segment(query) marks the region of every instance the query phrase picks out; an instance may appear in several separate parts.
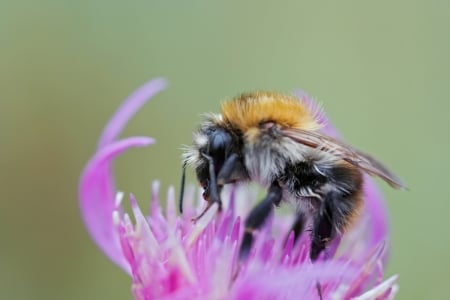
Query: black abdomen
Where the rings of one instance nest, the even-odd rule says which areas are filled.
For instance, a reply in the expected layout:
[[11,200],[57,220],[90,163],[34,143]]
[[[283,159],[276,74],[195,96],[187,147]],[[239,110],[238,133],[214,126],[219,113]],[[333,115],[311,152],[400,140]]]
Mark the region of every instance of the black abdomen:
[[330,241],[334,239],[338,233],[341,234],[355,221],[361,207],[362,201],[362,185],[363,183],[361,171],[347,163],[338,161],[333,165],[322,166],[314,164],[310,162],[300,162],[293,165],[288,165],[285,170],[285,174],[279,178],[280,183],[289,189],[291,194],[295,196],[295,200],[298,208],[296,221],[293,227],[295,238],[299,236],[304,227],[306,219],[312,219],[311,243],[310,256],[311,260],[315,261],[326,247]]
[[338,162],[333,165],[322,166],[313,162],[302,161],[295,164],[288,164],[284,170],[284,174],[278,180],[291,191],[295,195],[299,195],[309,190],[315,194],[323,196],[330,191],[337,191],[344,197],[350,196],[360,190],[362,186],[362,173],[356,168],[344,162],[340,163]]

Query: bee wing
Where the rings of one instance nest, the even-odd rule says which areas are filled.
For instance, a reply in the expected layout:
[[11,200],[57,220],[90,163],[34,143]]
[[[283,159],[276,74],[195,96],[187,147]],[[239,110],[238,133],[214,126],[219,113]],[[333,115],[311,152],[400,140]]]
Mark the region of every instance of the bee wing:
[[395,188],[405,188],[405,186],[401,180],[379,161],[369,155],[358,150],[336,139],[313,131],[309,131],[293,128],[288,128],[280,130],[282,134],[301,144],[330,154],[349,163],[354,166],[372,175],[378,176],[388,183],[391,186]]

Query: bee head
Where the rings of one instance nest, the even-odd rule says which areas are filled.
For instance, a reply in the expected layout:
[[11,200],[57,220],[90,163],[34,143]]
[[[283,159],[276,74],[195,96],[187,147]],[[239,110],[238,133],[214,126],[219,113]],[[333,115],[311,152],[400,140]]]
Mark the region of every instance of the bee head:
[[[223,184],[217,184],[217,177],[222,169],[227,159],[233,153],[239,153],[239,138],[231,130],[220,124],[220,116],[210,114],[201,125],[198,131],[193,134],[193,145],[186,147],[183,156],[183,168],[181,190],[184,190],[185,171],[186,165],[191,165],[194,169],[199,183],[204,190],[203,197],[208,201],[212,189],[218,192]],[[182,211],[182,196],[180,196],[180,211]]]
[[194,138],[194,143],[197,147],[197,160],[195,164],[195,169],[198,180],[200,184],[204,189],[204,197],[207,201],[212,184],[220,190],[224,184],[235,182],[247,178],[247,174],[245,170],[241,153],[242,139],[238,133],[227,127],[211,123],[206,126],[203,126]]

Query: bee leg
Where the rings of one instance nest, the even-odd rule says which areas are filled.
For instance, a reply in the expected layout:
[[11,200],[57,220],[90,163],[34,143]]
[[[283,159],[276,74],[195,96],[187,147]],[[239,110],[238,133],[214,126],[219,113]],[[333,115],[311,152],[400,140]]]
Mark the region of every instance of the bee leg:
[[343,192],[331,191],[326,194],[317,215],[314,217],[311,248],[310,255],[311,260],[315,261],[321,253],[335,237],[340,232],[342,232],[349,223],[362,203],[362,199],[357,193],[351,192]]
[[226,159],[220,171],[217,176],[217,183],[220,185],[224,185],[249,178],[247,172],[243,164],[242,160],[240,160],[238,154],[233,153]]
[[218,210],[221,211],[222,207],[222,202],[220,198],[220,190],[222,186],[218,186],[215,173],[214,162],[211,156],[204,153],[201,154],[207,159],[209,164],[209,178],[208,185],[204,193],[204,198],[208,202],[204,210],[196,217],[191,220],[194,222],[198,221],[209,209],[214,203],[218,203]]
[[274,182],[269,188],[267,196],[256,206],[255,206],[246,219],[245,224],[245,230],[243,239],[240,247],[239,254],[239,258],[241,261],[247,259],[250,252],[253,241],[253,231],[260,229],[272,211],[275,203],[280,202],[282,197],[282,190],[278,183]]
[[[316,261],[320,254],[336,236],[339,232],[343,231],[351,220],[355,213],[361,205],[362,201],[361,195],[359,194],[357,189],[352,191],[331,191],[326,194],[320,208],[318,213],[315,217],[313,225],[313,229],[311,246],[310,257],[313,262]],[[318,281],[316,285],[319,295],[322,300],[322,291],[320,283]]]
[[[322,204],[318,213],[314,220],[310,253],[311,261],[316,261],[321,252],[324,250],[333,237],[335,232],[333,228],[334,224],[333,223],[333,199],[330,199],[331,193],[329,193]],[[319,281],[316,282],[316,287],[319,299],[323,300],[322,289],[321,285]]]
[[305,216],[303,213],[299,212],[296,217],[295,221],[292,226],[291,230],[294,234],[294,243],[297,241],[303,231],[305,224]]
[[327,245],[331,240],[334,234],[333,223],[333,210],[327,195],[326,199],[323,202],[317,215],[314,220],[313,226],[311,246],[310,253],[310,257],[313,262],[317,259],[321,252],[325,249]]
[[222,207],[222,203],[220,197],[220,190],[222,186],[218,186],[215,172],[214,161],[212,157],[203,153],[202,155],[208,160],[209,168],[209,175],[208,198],[208,202],[217,203],[218,203],[219,207],[220,211]]

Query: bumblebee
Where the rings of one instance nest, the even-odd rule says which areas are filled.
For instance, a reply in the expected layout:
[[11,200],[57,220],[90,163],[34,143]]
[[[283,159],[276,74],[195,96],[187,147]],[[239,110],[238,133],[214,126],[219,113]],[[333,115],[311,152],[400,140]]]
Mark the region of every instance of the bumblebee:
[[[404,188],[403,183],[378,160],[334,138],[325,135],[319,131],[323,125],[319,120],[320,113],[311,108],[303,101],[295,97],[276,93],[258,92],[245,94],[225,102],[221,105],[221,114],[208,114],[193,138],[193,145],[188,147],[183,155],[183,188],[186,165],[192,166],[195,170],[198,180],[204,191],[203,196],[207,203],[202,213],[194,221],[201,217],[213,203],[217,203],[221,209],[220,193],[224,185],[238,182],[255,181],[267,189],[267,195],[251,211],[245,220],[245,230],[239,252],[239,259],[244,260],[249,255],[253,240],[253,233],[261,227],[274,208],[284,203],[290,203],[297,218],[292,227],[296,240],[307,224],[311,229],[310,259],[314,262],[333,239],[344,232],[357,218],[363,204],[363,172],[379,177],[395,188]],[[180,212],[183,204],[180,200]]]

